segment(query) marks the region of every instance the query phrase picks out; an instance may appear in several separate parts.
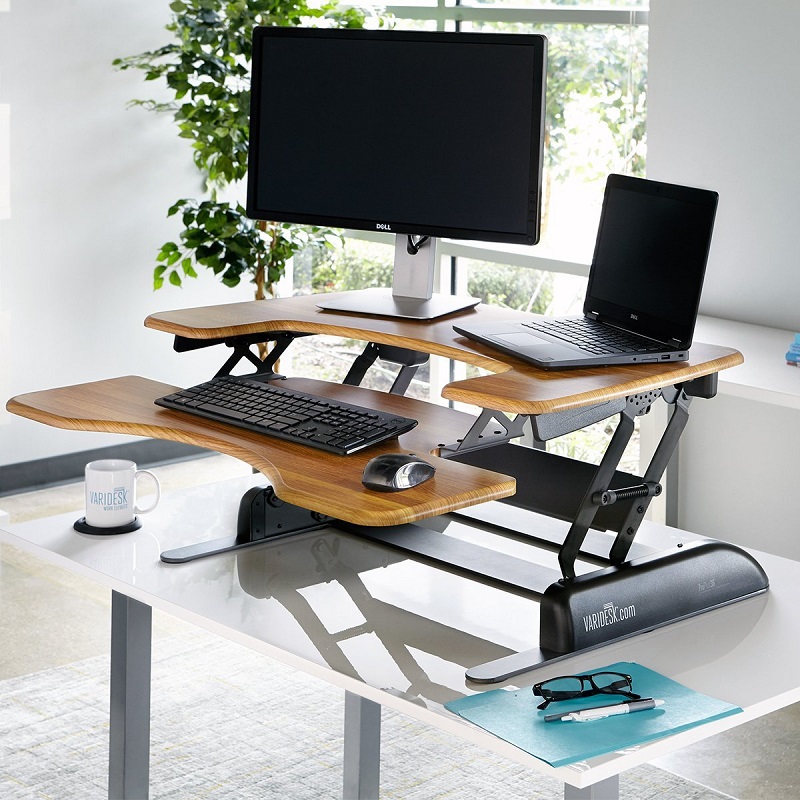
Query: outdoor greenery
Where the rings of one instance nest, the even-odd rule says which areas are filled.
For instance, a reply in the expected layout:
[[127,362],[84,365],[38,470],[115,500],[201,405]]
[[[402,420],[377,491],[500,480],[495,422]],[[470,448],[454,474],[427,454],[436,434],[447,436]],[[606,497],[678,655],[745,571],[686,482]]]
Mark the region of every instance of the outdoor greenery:
[[[256,297],[260,299],[272,294],[274,284],[282,277],[287,262],[297,250],[313,245],[320,250],[330,247],[339,234],[319,228],[249,220],[241,204],[220,199],[223,191],[232,189],[246,177],[249,133],[251,37],[255,25],[322,25],[330,27],[363,27],[366,12],[354,7],[340,8],[336,0],[315,7],[305,0],[174,0],[169,4],[174,16],[166,28],[172,35],[172,42],[156,50],[114,60],[115,68],[143,70],[146,81],[163,80],[172,100],[135,99],[131,105],[172,115],[181,137],[191,142],[194,162],[203,177],[208,197],[202,200],[180,199],[168,211],[168,216],[179,215],[183,226],[177,241],[166,242],[159,251],[154,276],[155,289],[167,282],[180,287],[184,278],[196,277],[198,267],[211,269],[229,287],[247,277],[256,284]],[[275,93],[277,114],[289,113],[285,101]]]
[[[392,284],[393,262],[393,248],[385,245],[354,240],[344,240],[342,247],[333,259],[324,260],[311,256],[313,263],[308,278],[308,288],[314,293],[334,291],[347,291],[378,286],[388,287]],[[295,273],[299,268],[295,264]]]
[[[559,25],[546,32],[549,38],[546,137],[546,162],[553,176],[562,181],[577,174],[589,178],[604,178],[610,169],[605,157],[599,160],[568,114],[569,105],[579,105],[594,115],[596,124],[591,137],[596,140],[602,139],[601,128],[605,129],[618,160],[615,171],[644,176],[645,141],[646,67],[644,63],[634,61],[637,56],[643,59],[646,51],[646,30],[632,31],[626,26],[579,26]],[[584,143],[578,153],[571,143],[577,139]]]
[[519,267],[513,267],[486,262],[472,262],[469,274],[468,293],[492,305],[535,313],[544,313],[552,298],[552,276],[545,272]]

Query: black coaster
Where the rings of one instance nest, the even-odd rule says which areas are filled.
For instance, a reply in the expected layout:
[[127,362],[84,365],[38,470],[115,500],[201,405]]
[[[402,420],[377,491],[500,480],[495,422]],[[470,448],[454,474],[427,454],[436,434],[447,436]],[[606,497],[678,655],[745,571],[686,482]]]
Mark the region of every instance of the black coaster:
[[141,528],[142,523],[137,516],[132,522],[122,526],[110,527],[98,527],[87,524],[84,516],[74,523],[73,527],[76,531],[87,534],[98,535],[108,535],[121,534],[131,532]]

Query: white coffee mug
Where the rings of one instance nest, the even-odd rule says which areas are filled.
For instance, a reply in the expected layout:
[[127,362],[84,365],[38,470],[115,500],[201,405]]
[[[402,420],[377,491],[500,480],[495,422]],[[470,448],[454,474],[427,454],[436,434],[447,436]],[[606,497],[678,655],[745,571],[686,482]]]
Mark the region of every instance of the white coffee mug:
[[[85,521],[90,527],[105,528],[123,527],[133,523],[137,514],[147,513],[155,509],[160,499],[160,485],[157,477],[151,471],[138,469],[134,461],[119,459],[104,459],[88,463],[85,468],[85,492],[86,498]],[[138,480],[144,476],[151,480],[155,488],[155,498],[149,507],[143,508],[136,505],[136,489]]]

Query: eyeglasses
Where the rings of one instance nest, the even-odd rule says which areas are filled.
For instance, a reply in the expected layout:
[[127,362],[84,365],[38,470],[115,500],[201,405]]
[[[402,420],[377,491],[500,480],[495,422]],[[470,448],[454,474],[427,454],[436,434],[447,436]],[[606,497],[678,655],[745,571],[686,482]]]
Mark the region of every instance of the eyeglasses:
[[613,672],[599,672],[593,674],[573,676],[561,676],[536,684],[532,688],[533,694],[543,698],[544,702],[538,705],[537,709],[544,709],[551,703],[581,697],[587,697],[599,694],[621,694],[633,699],[640,699],[640,695],[632,693],[632,679],[630,675]]

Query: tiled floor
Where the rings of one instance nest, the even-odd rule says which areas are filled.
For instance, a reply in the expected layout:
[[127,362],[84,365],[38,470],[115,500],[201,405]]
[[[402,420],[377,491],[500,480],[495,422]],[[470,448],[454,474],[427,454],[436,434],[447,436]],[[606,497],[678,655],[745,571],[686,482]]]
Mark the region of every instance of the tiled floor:
[[[0,679],[26,674],[108,652],[110,593],[99,585],[47,564],[8,545],[1,546],[0,559]],[[659,760],[657,765],[740,800],[800,800],[800,781],[797,768],[800,727],[800,703]],[[83,484],[72,485],[0,498],[0,508],[9,514],[11,523],[73,510],[78,517],[83,506]],[[156,468],[165,491],[250,473],[248,465],[224,455]],[[184,624],[163,613],[154,613],[154,635],[167,635],[183,629]],[[51,612],[55,606],[60,611],[56,616]]]

